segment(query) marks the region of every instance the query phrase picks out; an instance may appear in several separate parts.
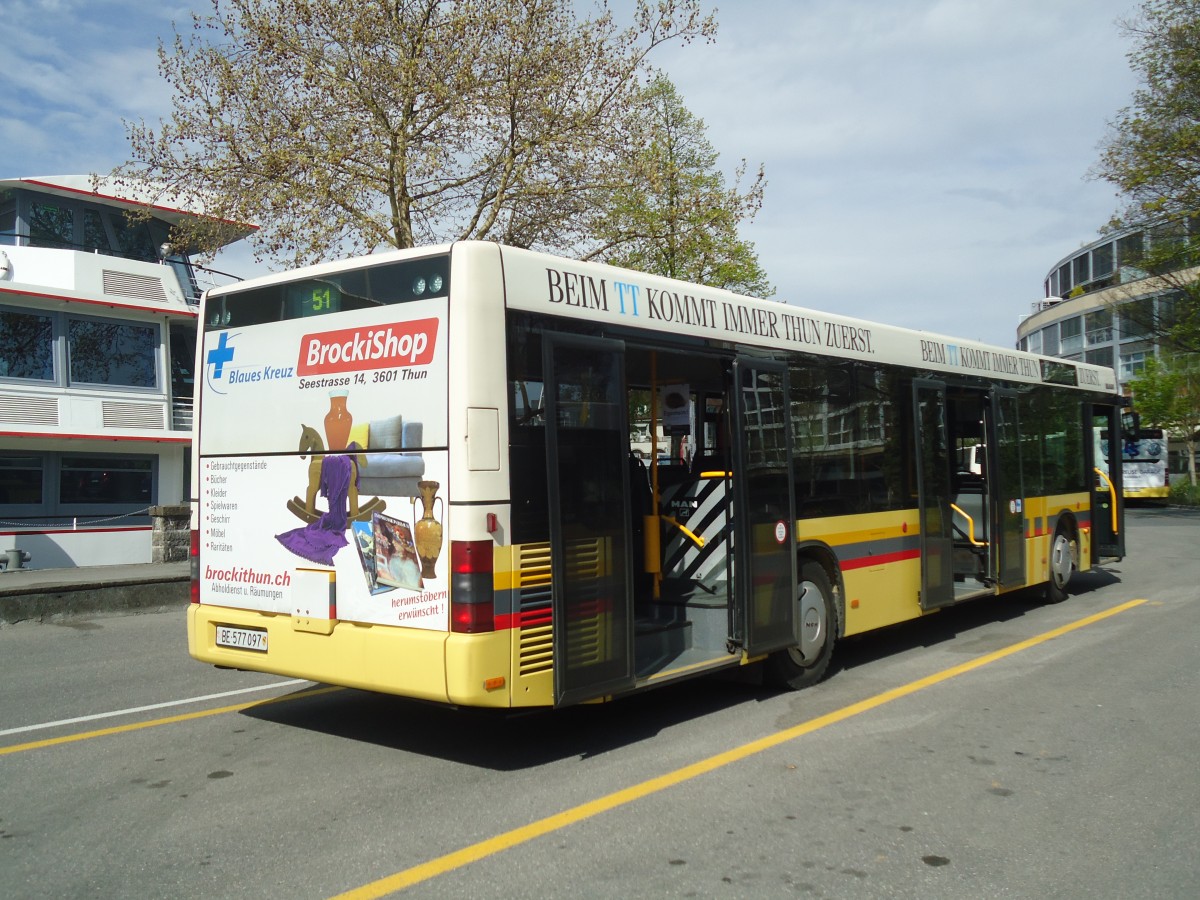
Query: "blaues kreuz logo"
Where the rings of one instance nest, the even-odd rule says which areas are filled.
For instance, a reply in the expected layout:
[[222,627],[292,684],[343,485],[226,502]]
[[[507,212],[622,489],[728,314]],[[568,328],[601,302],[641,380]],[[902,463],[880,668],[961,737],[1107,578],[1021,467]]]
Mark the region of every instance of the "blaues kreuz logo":
[[229,342],[230,336],[229,332],[221,332],[217,345],[207,352],[205,360],[205,375],[208,387],[216,393],[223,394],[227,392],[218,387],[219,383],[223,382],[227,383],[226,367],[232,363],[235,351]]

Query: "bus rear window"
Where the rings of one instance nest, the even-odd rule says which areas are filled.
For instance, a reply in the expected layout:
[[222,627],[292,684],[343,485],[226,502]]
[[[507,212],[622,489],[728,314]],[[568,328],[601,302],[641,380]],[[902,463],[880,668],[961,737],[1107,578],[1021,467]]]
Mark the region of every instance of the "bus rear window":
[[360,268],[315,277],[209,296],[205,312],[205,331],[253,325],[446,296],[449,292],[449,255],[443,255],[382,265],[366,264]]

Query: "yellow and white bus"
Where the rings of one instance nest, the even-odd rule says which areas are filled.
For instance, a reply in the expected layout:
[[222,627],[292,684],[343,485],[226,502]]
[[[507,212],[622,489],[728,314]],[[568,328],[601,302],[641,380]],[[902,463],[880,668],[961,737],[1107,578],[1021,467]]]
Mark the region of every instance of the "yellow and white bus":
[[[1060,601],[1074,572],[1123,554],[1121,467],[1105,472],[1095,447],[1120,441],[1120,403],[1112,370],[863,321],[609,267],[485,243],[466,242],[319,265],[210,291],[203,302],[194,464],[193,601],[188,614],[189,653],[199,660],[457,705],[505,708],[555,706],[601,700],[716,669],[757,664],[772,681],[798,688],[822,677],[837,639],[934,613],[949,604],[1040,585]],[[958,463],[976,445],[984,449],[975,471]],[[649,435],[652,452],[630,452]]]
[[[1123,442],[1121,455],[1124,484],[1124,495],[1126,499],[1166,502],[1170,495],[1170,476],[1168,464],[1170,456],[1169,435],[1164,429],[1139,427],[1133,432],[1127,432]],[[1107,454],[1107,444],[1104,449]]]

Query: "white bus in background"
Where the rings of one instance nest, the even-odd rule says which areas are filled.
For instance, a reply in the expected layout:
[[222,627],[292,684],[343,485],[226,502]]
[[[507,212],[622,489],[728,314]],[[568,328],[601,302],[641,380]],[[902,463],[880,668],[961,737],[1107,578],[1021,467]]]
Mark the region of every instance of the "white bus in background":
[[1170,480],[1168,464],[1169,454],[1167,433],[1161,429],[1139,429],[1134,438],[1126,440],[1122,451],[1124,496],[1128,499],[1165,501],[1170,494]]
[[986,448],[982,443],[959,448],[959,471],[968,472],[977,475],[982,475],[984,471],[984,460]]

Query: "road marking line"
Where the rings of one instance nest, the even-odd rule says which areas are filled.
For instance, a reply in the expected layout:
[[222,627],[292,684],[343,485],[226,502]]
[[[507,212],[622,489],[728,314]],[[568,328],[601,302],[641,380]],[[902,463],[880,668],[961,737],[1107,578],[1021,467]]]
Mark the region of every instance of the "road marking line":
[[772,734],[676,770],[568,809],[393,874],[338,895],[330,900],[373,900],[404,889],[574,824],[635,801],[790,741],[944,682],[1076,630],[1119,614],[1146,603],[1145,598],[1128,602],[863,700],[796,726]]
[[0,748],[0,756],[81,741],[99,737],[129,732],[232,712],[236,712],[253,707],[265,706],[342,690],[343,688],[335,686],[328,686],[279,697],[253,701],[157,719],[36,741]]
[[243,694],[302,684],[312,683],[305,679],[292,679],[265,685],[238,689],[212,694],[107,712],[88,715],[67,719],[0,730],[0,736],[23,733],[108,718],[212,700]]

